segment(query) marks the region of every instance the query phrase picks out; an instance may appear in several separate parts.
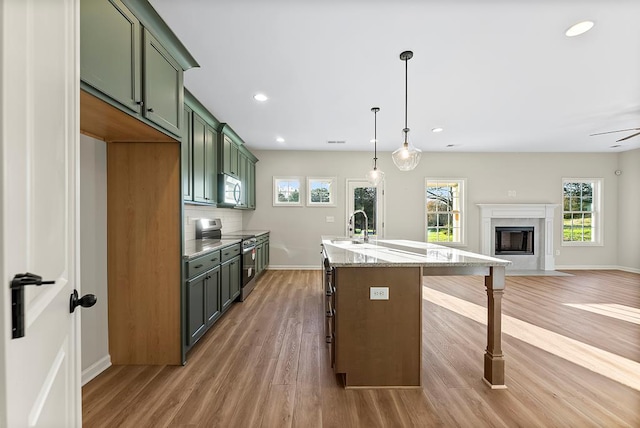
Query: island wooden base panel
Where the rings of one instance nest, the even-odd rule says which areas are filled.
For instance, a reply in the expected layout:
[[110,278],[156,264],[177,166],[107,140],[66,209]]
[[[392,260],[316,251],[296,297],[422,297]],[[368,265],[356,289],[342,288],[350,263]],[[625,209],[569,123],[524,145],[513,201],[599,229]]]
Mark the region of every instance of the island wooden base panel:
[[[83,427],[152,427],[175,426],[208,427],[399,427],[452,426],[471,427],[640,426],[640,392],[508,335],[503,335],[502,347],[506,360],[506,390],[489,389],[483,378],[483,354],[486,343],[486,326],[428,301],[423,300],[422,389],[344,389],[331,367],[324,338],[323,290],[320,271],[267,271],[260,279],[252,295],[243,304],[235,304],[189,353],[187,366],[113,366],[83,387]],[[614,303],[640,309],[640,275],[616,271],[575,271],[573,277],[508,277],[503,302],[503,314],[640,362],[640,340],[637,324],[569,307],[562,303]],[[424,278],[425,286],[485,307],[487,296],[480,276]]]

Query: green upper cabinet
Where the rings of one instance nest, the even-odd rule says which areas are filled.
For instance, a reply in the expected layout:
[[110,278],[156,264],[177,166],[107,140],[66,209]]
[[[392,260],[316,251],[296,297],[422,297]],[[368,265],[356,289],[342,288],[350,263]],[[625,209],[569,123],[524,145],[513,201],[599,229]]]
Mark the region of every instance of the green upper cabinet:
[[247,157],[247,181],[246,185],[247,203],[247,207],[250,209],[255,209],[256,207],[255,177],[256,169],[255,161]]
[[82,0],[81,5],[81,35],[80,39],[81,57],[81,79],[96,89],[108,95],[124,107],[136,113],[141,113],[142,92],[141,87],[141,51],[142,45],[140,40],[141,28],[139,20],[118,0]]
[[198,65],[188,52],[147,1],[135,0],[81,0],[80,36],[82,88],[116,107],[173,136],[181,138],[183,123],[183,71]]
[[217,189],[215,179],[215,137],[216,139],[215,131],[199,115],[194,113],[193,116],[193,157],[194,169],[193,180],[194,192],[193,201],[214,204],[217,198]]
[[183,187],[183,200],[193,200],[193,114],[192,109],[185,105],[183,109],[184,118],[183,121],[183,136],[181,146],[182,179]]
[[222,134],[221,139],[220,168],[221,172],[232,176],[239,179],[238,158],[238,149],[237,145],[229,136]]
[[146,117],[159,126],[179,136],[181,131],[183,104],[183,70],[156,38],[144,29],[144,64],[143,68],[144,74],[144,101],[143,110]]
[[[218,189],[217,185],[218,163],[218,131],[219,123],[189,91],[185,89],[185,115],[189,112],[192,123],[192,137],[191,141],[193,165],[192,183],[193,193],[191,198],[185,191],[184,202],[194,202],[210,204],[216,204]],[[184,160],[183,162],[183,178],[184,174]]]

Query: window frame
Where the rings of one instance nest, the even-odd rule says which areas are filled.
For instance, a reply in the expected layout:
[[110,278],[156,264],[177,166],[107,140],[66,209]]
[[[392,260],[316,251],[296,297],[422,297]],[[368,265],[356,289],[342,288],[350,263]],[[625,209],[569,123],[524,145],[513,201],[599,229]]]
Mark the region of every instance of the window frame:
[[[603,211],[603,198],[604,178],[585,178],[563,177],[561,188],[561,202],[562,210],[560,220],[560,245],[564,247],[583,247],[604,246],[603,237],[604,214]],[[564,187],[566,183],[590,183],[593,185],[592,206],[592,211],[565,211],[564,201],[565,195]],[[582,213],[588,212],[592,214],[592,220],[591,241],[564,241],[564,218],[565,214]]]
[[[315,176],[313,177],[307,177],[306,183],[307,185],[307,207],[332,207],[336,206],[337,194],[337,177],[323,177]],[[329,202],[312,202],[312,181],[324,181],[329,182]]]
[[[454,177],[426,177],[424,183],[424,234],[424,242],[455,247],[467,247],[467,219],[468,215],[467,210],[467,198],[466,194],[467,180],[466,178]],[[429,227],[428,222],[428,215],[427,204],[428,200],[427,191],[427,187],[434,187],[429,185],[429,183],[455,183],[459,185],[459,210],[452,210],[452,213],[458,212],[460,217],[459,224],[459,241],[428,241],[428,231]]]
[[[304,183],[303,177],[297,176],[273,176],[273,199],[272,197],[273,206],[288,207],[303,207],[304,199],[303,195],[305,194]],[[278,194],[279,182],[283,181],[297,181],[299,186],[298,190],[299,194],[298,202],[284,202],[278,200]]]

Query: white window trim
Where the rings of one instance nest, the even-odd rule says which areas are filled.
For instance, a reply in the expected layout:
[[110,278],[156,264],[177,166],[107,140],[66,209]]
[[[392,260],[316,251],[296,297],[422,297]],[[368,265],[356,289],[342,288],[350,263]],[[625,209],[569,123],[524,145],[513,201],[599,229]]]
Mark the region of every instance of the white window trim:
[[[304,206],[304,197],[305,193],[304,182],[303,177],[299,176],[273,176],[273,197],[272,201],[274,206],[283,207],[300,207]],[[299,198],[298,202],[282,202],[278,201],[278,188],[277,183],[281,180],[287,180],[291,181],[296,180],[299,182]]]
[[428,242],[428,227],[427,212],[426,189],[429,182],[448,182],[455,181],[460,183],[461,188],[460,209],[460,213],[462,216],[460,236],[460,242],[432,242],[435,244],[454,247],[467,247],[467,219],[469,215],[466,208],[467,206],[467,196],[466,192],[467,182],[467,178],[460,178],[450,177],[446,178],[442,177],[426,177],[424,183],[423,191],[425,196],[424,203],[424,211],[423,215],[424,221],[424,242]]
[[[604,246],[604,236],[603,232],[604,218],[604,214],[602,209],[603,205],[603,198],[604,178],[580,178],[562,177],[561,196],[560,232],[560,238],[561,246],[566,247],[593,247]],[[568,182],[583,182],[594,183],[594,198],[593,205],[595,209],[596,218],[595,225],[593,225],[592,235],[596,239],[587,242],[583,241],[564,241],[564,232],[563,228],[564,224],[564,184]]]
[[[336,206],[337,194],[337,177],[307,177],[307,207],[332,207]],[[330,181],[329,190],[329,202],[312,202],[311,197],[312,197],[311,192],[312,192],[311,183],[313,181]]]

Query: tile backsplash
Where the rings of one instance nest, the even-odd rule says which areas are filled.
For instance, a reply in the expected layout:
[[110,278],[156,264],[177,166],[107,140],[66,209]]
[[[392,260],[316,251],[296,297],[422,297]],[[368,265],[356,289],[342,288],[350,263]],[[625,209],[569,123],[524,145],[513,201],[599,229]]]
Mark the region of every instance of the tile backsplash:
[[185,241],[195,239],[195,219],[204,218],[220,218],[222,221],[222,232],[227,233],[242,230],[242,210],[226,209],[196,205],[190,205],[184,204],[184,237]]

